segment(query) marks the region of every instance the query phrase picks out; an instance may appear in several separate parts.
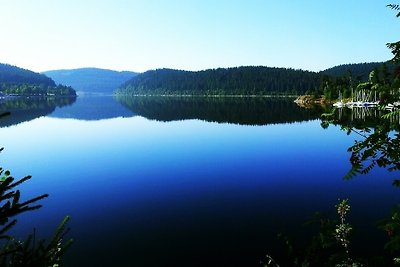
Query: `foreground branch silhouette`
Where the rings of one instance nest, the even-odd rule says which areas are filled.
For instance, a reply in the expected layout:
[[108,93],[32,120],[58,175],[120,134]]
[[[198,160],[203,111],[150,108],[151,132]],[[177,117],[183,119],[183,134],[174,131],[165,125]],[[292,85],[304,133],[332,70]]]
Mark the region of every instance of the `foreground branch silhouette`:
[[[26,212],[36,210],[42,207],[38,202],[48,197],[47,193],[21,202],[21,192],[17,189],[19,185],[31,179],[31,175],[18,180],[11,176],[11,172],[0,167],[0,266],[11,267],[56,267],[61,266],[62,257],[72,243],[72,239],[66,240],[63,239],[70,229],[65,227],[70,217],[67,215],[57,228],[51,239],[47,242],[43,239],[37,240],[35,230],[24,241],[18,240],[14,237],[9,235],[9,231],[17,224],[16,216]],[[0,118],[9,115],[9,113],[0,114]],[[4,149],[0,148],[0,153]]]

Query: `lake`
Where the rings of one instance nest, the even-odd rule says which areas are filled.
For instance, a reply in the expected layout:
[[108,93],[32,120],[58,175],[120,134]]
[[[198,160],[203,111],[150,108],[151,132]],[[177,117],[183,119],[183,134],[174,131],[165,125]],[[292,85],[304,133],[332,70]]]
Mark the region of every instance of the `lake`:
[[392,175],[383,169],[374,169],[368,175],[358,176],[351,180],[342,179],[350,168],[348,147],[359,137],[354,134],[348,135],[337,126],[321,127],[320,116],[323,110],[299,108],[291,99],[248,98],[225,98],[95,97],[81,96],[76,99],[64,100],[14,99],[0,103],[0,111],[11,111],[11,115],[1,120],[0,126],[1,146],[6,148],[1,155],[1,166],[11,170],[14,177],[22,177],[29,174],[34,178],[21,186],[22,199],[49,192],[50,197],[42,201],[43,208],[20,216],[13,233],[23,238],[35,227],[38,236],[48,237],[65,215],[71,215],[69,236],[75,241],[65,257],[66,266],[258,266],[266,254],[278,259],[283,258],[277,234],[284,232],[302,241],[308,232],[303,225],[316,210],[335,216],[335,206],[340,198],[349,198],[352,209],[350,219],[355,228],[354,241],[355,253],[379,253],[386,236],[374,226],[378,220],[389,215],[393,205],[400,202],[398,190],[391,186]]

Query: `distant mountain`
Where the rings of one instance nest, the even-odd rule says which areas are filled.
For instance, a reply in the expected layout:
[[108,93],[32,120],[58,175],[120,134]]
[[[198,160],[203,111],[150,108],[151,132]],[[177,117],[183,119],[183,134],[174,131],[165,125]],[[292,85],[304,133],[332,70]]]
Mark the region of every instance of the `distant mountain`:
[[128,71],[121,71],[121,72],[110,70],[95,68],[78,68],[80,69],[60,70],[55,70],[42,72],[47,76],[53,79],[56,83],[71,86],[78,91],[86,93],[101,93],[110,94],[123,83],[137,75],[137,73]]
[[349,64],[345,64],[337,66],[321,71],[320,74],[325,75],[339,77],[347,75],[351,72],[352,76],[354,79],[358,79],[362,81],[364,81],[368,79],[369,74],[372,70],[381,68],[384,63],[387,65],[388,69],[389,72],[392,73],[395,67],[395,65],[391,63],[387,62],[372,62],[370,63],[363,63]]
[[145,72],[134,77],[121,86],[117,91],[118,94],[127,95],[234,95],[259,95],[282,94],[302,94],[310,90],[314,90],[319,87],[320,77],[317,73],[308,71],[280,68],[275,68],[259,66],[246,66],[248,67],[226,68],[210,69],[202,71],[187,71],[168,69],[158,69]]
[[75,91],[71,87],[67,87],[62,85],[58,85],[50,78],[42,74],[36,73],[32,71],[21,68],[7,64],[0,63],[0,94],[7,95],[30,95],[43,96],[48,95],[75,95]]

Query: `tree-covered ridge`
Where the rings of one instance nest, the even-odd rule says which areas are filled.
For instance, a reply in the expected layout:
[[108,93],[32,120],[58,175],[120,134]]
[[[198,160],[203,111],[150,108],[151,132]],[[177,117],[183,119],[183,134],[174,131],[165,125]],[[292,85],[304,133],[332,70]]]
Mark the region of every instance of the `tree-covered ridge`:
[[58,84],[62,84],[73,87],[75,90],[80,91],[86,93],[97,93],[110,94],[122,84],[137,75],[137,73],[128,71],[117,71],[105,69],[93,68],[80,68],[78,69],[71,69],[53,70],[44,72],[42,73],[46,75],[54,80]]
[[313,72],[282,68],[277,68],[258,66],[246,66],[248,67],[225,68],[211,69],[200,71],[187,71],[167,69],[160,69],[148,71],[138,75],[124,84],[117,90],[117,94],[134,95],[263,95],[286,94],[303,94],[308,91],[316,90],[319,86],[320,82],[319,75]]
[[75,91],[70,87],[65,86],[61,85],[57,85],[52,79],[42,74],[36,73],[35,72],[6,64],[0,64],[0,95],[22,95],[33,96],[31,95],[40,96],[52,95],[63,96],[67,96],[76,95]]
[[42,74],[36,73],[32,71],[21,68],[7,64],[0,63],[0,83],[3,84],[41,84],[47,86],[56,86],[55,82],[50,78]]
[[[381,104],[388,102],[385,104],[391,104],[398,101],[398,89],[400,85],[399,64],[388,61],[390,62],[371,64],[368,68],[364,68],[363,71],[369,71],[364,79],[365,74],[356,76],[352,70],[350,69],[339,76],[340,72],[338,72],[338,76],[333,76],[323,75],[321,78],[321,87],[318,93],[324,95],[327,100],[334,100],[340,98],[349,100],[353,97],[353,101],[359,101],[362,94],[363,102],[378,102]],[[344,70],[345,66],[344,64],[342,70]]]
[[357,80],[364,81],[368,80],[368,76],[370,72],[381,67],[385,63],[389,69],[389,71],[393,71],[395,66],[391,63],[387,62],[371,62],[369,63],[364,63],[344,64],[340,65],[321,71],[320,74],[329,76],[338,77],[342,77],[351,74],[354,79]]

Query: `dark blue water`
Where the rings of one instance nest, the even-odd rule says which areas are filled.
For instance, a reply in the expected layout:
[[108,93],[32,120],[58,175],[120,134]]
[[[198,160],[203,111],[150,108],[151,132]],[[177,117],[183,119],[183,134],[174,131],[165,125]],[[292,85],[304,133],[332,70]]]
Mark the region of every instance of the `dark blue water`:
[[[50,197],[43,201],[44,208],[21,216],[15,232],[22,237],[36,227],[39,235],[48,236],[65,215],[71,215],[69,236],[76,240],[66,256],[66,266],[257,266],[265,254],[279,255],[276,234],[283,231],[301,236],[302,224],[315,211],[333,212],[338,198],[349,198],[352,206],[351,218],[361,231],[375,229],[374,222],[388,214],[392,205],[399,201],[398,191],[391,186],[391,176],[384,170],[374,170],[368,175],[344,182],[343,177],[350,167],[347,149],[357,137],[353,135],[348,136],[337,127],[321,128],[319,120],[310,115],[310,120],[298,118],[291,122],[256,125],[245,125],[234,121],[221,123],[197,119],[161,121],[140,116],[140,111],[131,110],[132,116],[125,112],[120,116],[108,116],[104,119],[82,120],[77,117],[61,118],[44,116],[0,129],[1,143],[5,148],[1,155],[1,165],[11,170],[15,177],[33,174],[33,179],[21,186],[22,196],[26,198],[49,192]],[[380,232],[370,235],[379,239]],[[61,115],[63,107],[55,107]]]

